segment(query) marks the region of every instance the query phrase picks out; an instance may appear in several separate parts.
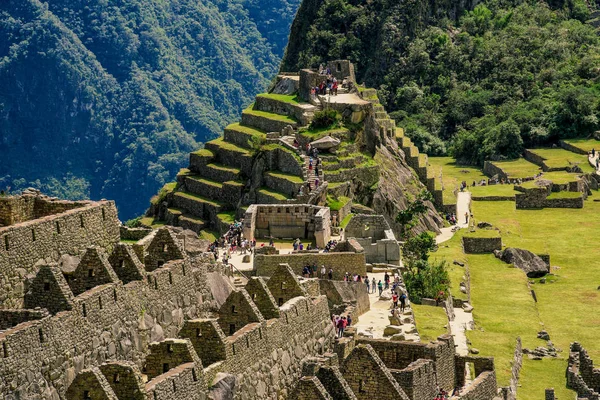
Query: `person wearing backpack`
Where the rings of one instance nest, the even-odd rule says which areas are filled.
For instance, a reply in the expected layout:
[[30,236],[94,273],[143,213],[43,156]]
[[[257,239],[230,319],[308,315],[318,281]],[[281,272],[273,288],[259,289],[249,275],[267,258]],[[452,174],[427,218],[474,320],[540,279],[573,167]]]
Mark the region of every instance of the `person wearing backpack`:
[[405,309],[406,303],[405,305],[407,297],[405,293],[403,293],[400,295],[400,299],[401,311],[403,313]]

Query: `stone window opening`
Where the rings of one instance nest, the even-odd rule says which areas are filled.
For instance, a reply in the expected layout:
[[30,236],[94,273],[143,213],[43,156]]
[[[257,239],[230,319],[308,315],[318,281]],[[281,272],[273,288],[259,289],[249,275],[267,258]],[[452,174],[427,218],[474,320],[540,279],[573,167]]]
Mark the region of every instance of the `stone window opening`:
[[80,227],[83,228],[85,227],[84,220],[84,219],[83,215],[80,215]]
[[280,297],[278,299],[278,306],[281,307],[284,303],[283,299],[284,298]]
[[173,387],[173,392],[176,392],[177,390],[175,380],[172,381]]
[[9,237],[7,236],[4,237],[5,247],[5,248],[7,252],[10,248],[10,246]]
[[235,333],[235,324],[230,324],[229,327],[229,334],[232,335]]
[[172,344],[167,344],[167,352],[169,353],[173,353],[173,351]]
[[82,313],[83,317],[87,317],[87,308],[85,303],[83,304],[82,305]]
[[85,400],[89,400],[90,398],[89,392],[88,390],[84,390],[83,395],[83,399]]
[[113,377],[113,382],[115,383],[119,383],[120,381],[120,375],[117,373],[115,373]]
[[165,263],[166,262],[162,260],[158,260],[157,263],[157,267],[162,267]]
[[57,234],[61,234],[61,230],[60,223],[59,221],[56,221],[56,230]]
[[39,328],[38,331],[40,342],[40,343],[44,343],[44,338],[43,329],[41,328]]
[[194,367],[192,370],[192,378],[195,383],[198,380],[197,377],[196,371]]
[[248,349],[250,347],[249,338],[247,334],[246,337],[246,343]]
[[32,241],[35,242],[36,240],[36,236],[35,229],[32,229],[31,231],[32,237]]
[[286,282],[284,281],[285,282],[281,282],[281,289],[282,291],[286,290]]
[[251,295],[252,301],[254,301],[256,300],[256,293],[254,293]]
[[48,282],[44,282],[44,291],[50,291],[50,283]]
[[118,300],[117,292],[115,288],[113,288],[113,297],[115,302],[119,301]]
[[262,330],[263,329],[259,328],[259,338],[262,339]]
[[8,357],[8,350],[6,342],[2,342],[3,357],[6,358]]
[[95,277],[95,273],[94,269],[88,269],[88,277],[93,278],[91,277]]
[[154,289],[157,290],[158,290],[158,282],[156,276],[154,279]]
[[172,273],[169,271],[168,275],[169,279],[169,284],[173,285],[171,284],[173,284],[173,280]]
[[182,265],[182,272],[183,276],[186,276],[186,270],[185,265]]
[[196,337],[202,337],[202,333],[200,328],[196,328]]
[[123,268],[124,266],[124,259],[120,259],[119,262],[118,268],[119,266],[119,268]]
[[233,355],[236,355],[235,344],[232,344],[232,351]]
[[234,304],[231,308],[231,313],[233,314],[237,314],[237,311],[235,306]]
[[169,371],[169,363],[163,363],[163,373],[165,373]]
[[341,72],[341,63],[337,63],[337,64],[336,68],[337,72]]
[[168,244],[163,244],[163,246],[162,251],[166,253],[167,251],[168,253]]
[[359,393],[366,393],[364,382],[365,381],[361,379],[360,381],[359,379]]
[[153,399],[156,400],[157,400],[157,394],[155,390],[153,393]]
[[100,310],[104,308],[103,307],[102,299],[100,296],[98,299],[99,308]]
[[106,219],[106,213],[104,208],[101,209],[102,215],[102,220],[105,221]]

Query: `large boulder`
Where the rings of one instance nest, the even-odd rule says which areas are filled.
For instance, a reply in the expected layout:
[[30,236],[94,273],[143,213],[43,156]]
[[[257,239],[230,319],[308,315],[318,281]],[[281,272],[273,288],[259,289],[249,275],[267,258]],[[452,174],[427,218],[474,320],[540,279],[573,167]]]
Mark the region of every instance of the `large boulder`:
[[515,248],[507,248],[501,252],[498,252],[497,257],[503,261],[512,264],[516,267],[524,271],[528,277],[532,278],[541,277],[548,273],[548,265],[538,256],[527,250]]
[[326,136],[322,138],[312,142],[311,146],[320,150],[329,150],[339,146],[340,142],[340,140],[332,137],[330,136]]

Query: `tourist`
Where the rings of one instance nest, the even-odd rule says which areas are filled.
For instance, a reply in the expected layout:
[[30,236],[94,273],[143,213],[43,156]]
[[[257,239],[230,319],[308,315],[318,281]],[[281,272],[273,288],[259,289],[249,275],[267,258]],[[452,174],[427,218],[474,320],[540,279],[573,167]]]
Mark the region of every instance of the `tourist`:
[[315,189],[319,187],[319,180],[317,177],[315,180]]
[[330,91],[330,93],[334,95],[335,96],[337,96],[338,88],[338,83],[336,78],[334,76],[332,84]]
[[270,247],[274,247],[274,242],[273,238],[270,238],[269,245]]
[[385,288],[386,290],[389,289],[390,276],[389,276],[387,272],[385,272],[384,276]]
[[370,289],[370,282],[368,276],[366,276],[364,281],[367,289],[367,293],[369,293]]
[[316,166],[315,167],[315,175],[316,177],[319,176],[319,169],[318,165]]
[[333,279],[333,271],[331,267],[328,272],[328,279],[331,280]]
[[315,277],[317,276],[317,273],[318,267],[316,263],[317,262],[314,262],[312,268],[312,276]]
[[298,248],[299,246],[299,250],[302,251],[304,250],[304,246],[302,242],[300,242]]
[[407,297],[405,293],[401,293],[399,300],[400,298],[401,312],[403,313],[405,309],[406,301]]
[[399,296],[394,292],[393,291],[392,298],[393,306],[394,310],[396,307],[397,309],[398,303]]
[[465,224],[468,224],[469,218],[469,213],[467,212],[466,211],[464,215],[465,217]]
[[304,278],[308,278],[309,276],[309,266],[306,266],[306,264],[303,268],[303,276]]
[[373,283],[371,285],[372,289],[371,293],[375,293],[377,288],[376,285],[375,278],[372,278],[371,282]]
[[294,240],[293,246],[293,250],[296,251],[298,250],[298,243],[295,241]]
[[310,242],[307,246],[307,250],[310,250],[308,251],[312,250],[312,245]]
[[324,75],[325,73],[325,69],[323,65],[324,64],[320,64],[319,69],[319,73],[320,75]]
[[346,322],[347,320],[347,326],[351,326],[352,321],[350,313],[347,317]]
[[338,320],[337,324],[338,332],[338,336],[339,338],[343,337],[344,330],[346,326],[347,322],[345,318],[346,317],[342,317]]
[[326,268],[325,265],[322,265],[321,268],[320,277],[321,279],[325,279],[326,272]]
[[377,285],[379,292],[379,296],[381,296],[383,291],[383,285],[381,280],[379,280]]

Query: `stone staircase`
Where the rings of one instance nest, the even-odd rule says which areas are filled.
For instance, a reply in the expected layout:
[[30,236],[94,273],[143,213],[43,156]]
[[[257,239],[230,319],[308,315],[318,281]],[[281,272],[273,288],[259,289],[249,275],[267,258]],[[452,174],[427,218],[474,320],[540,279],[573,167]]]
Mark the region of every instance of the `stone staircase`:
[[[372,103],[374,108],[376,119],[381,131],[395,138],[399,147],[403,150],[407,164],[414,170],[419,179],[427,188],[432,194],[434,198],[434,203],[439,209],[444,209],[442,190],[436,184],[435,174],[432,168],[428,167],[428,158],[426,154],[421,154],[410,138],[404,135],[404,129],[396,127],[395,121],[391,119],[380,102],[375,89],[365,89],[359,92],[362,98]],[[456,205],[450,205],[451,209]]]

